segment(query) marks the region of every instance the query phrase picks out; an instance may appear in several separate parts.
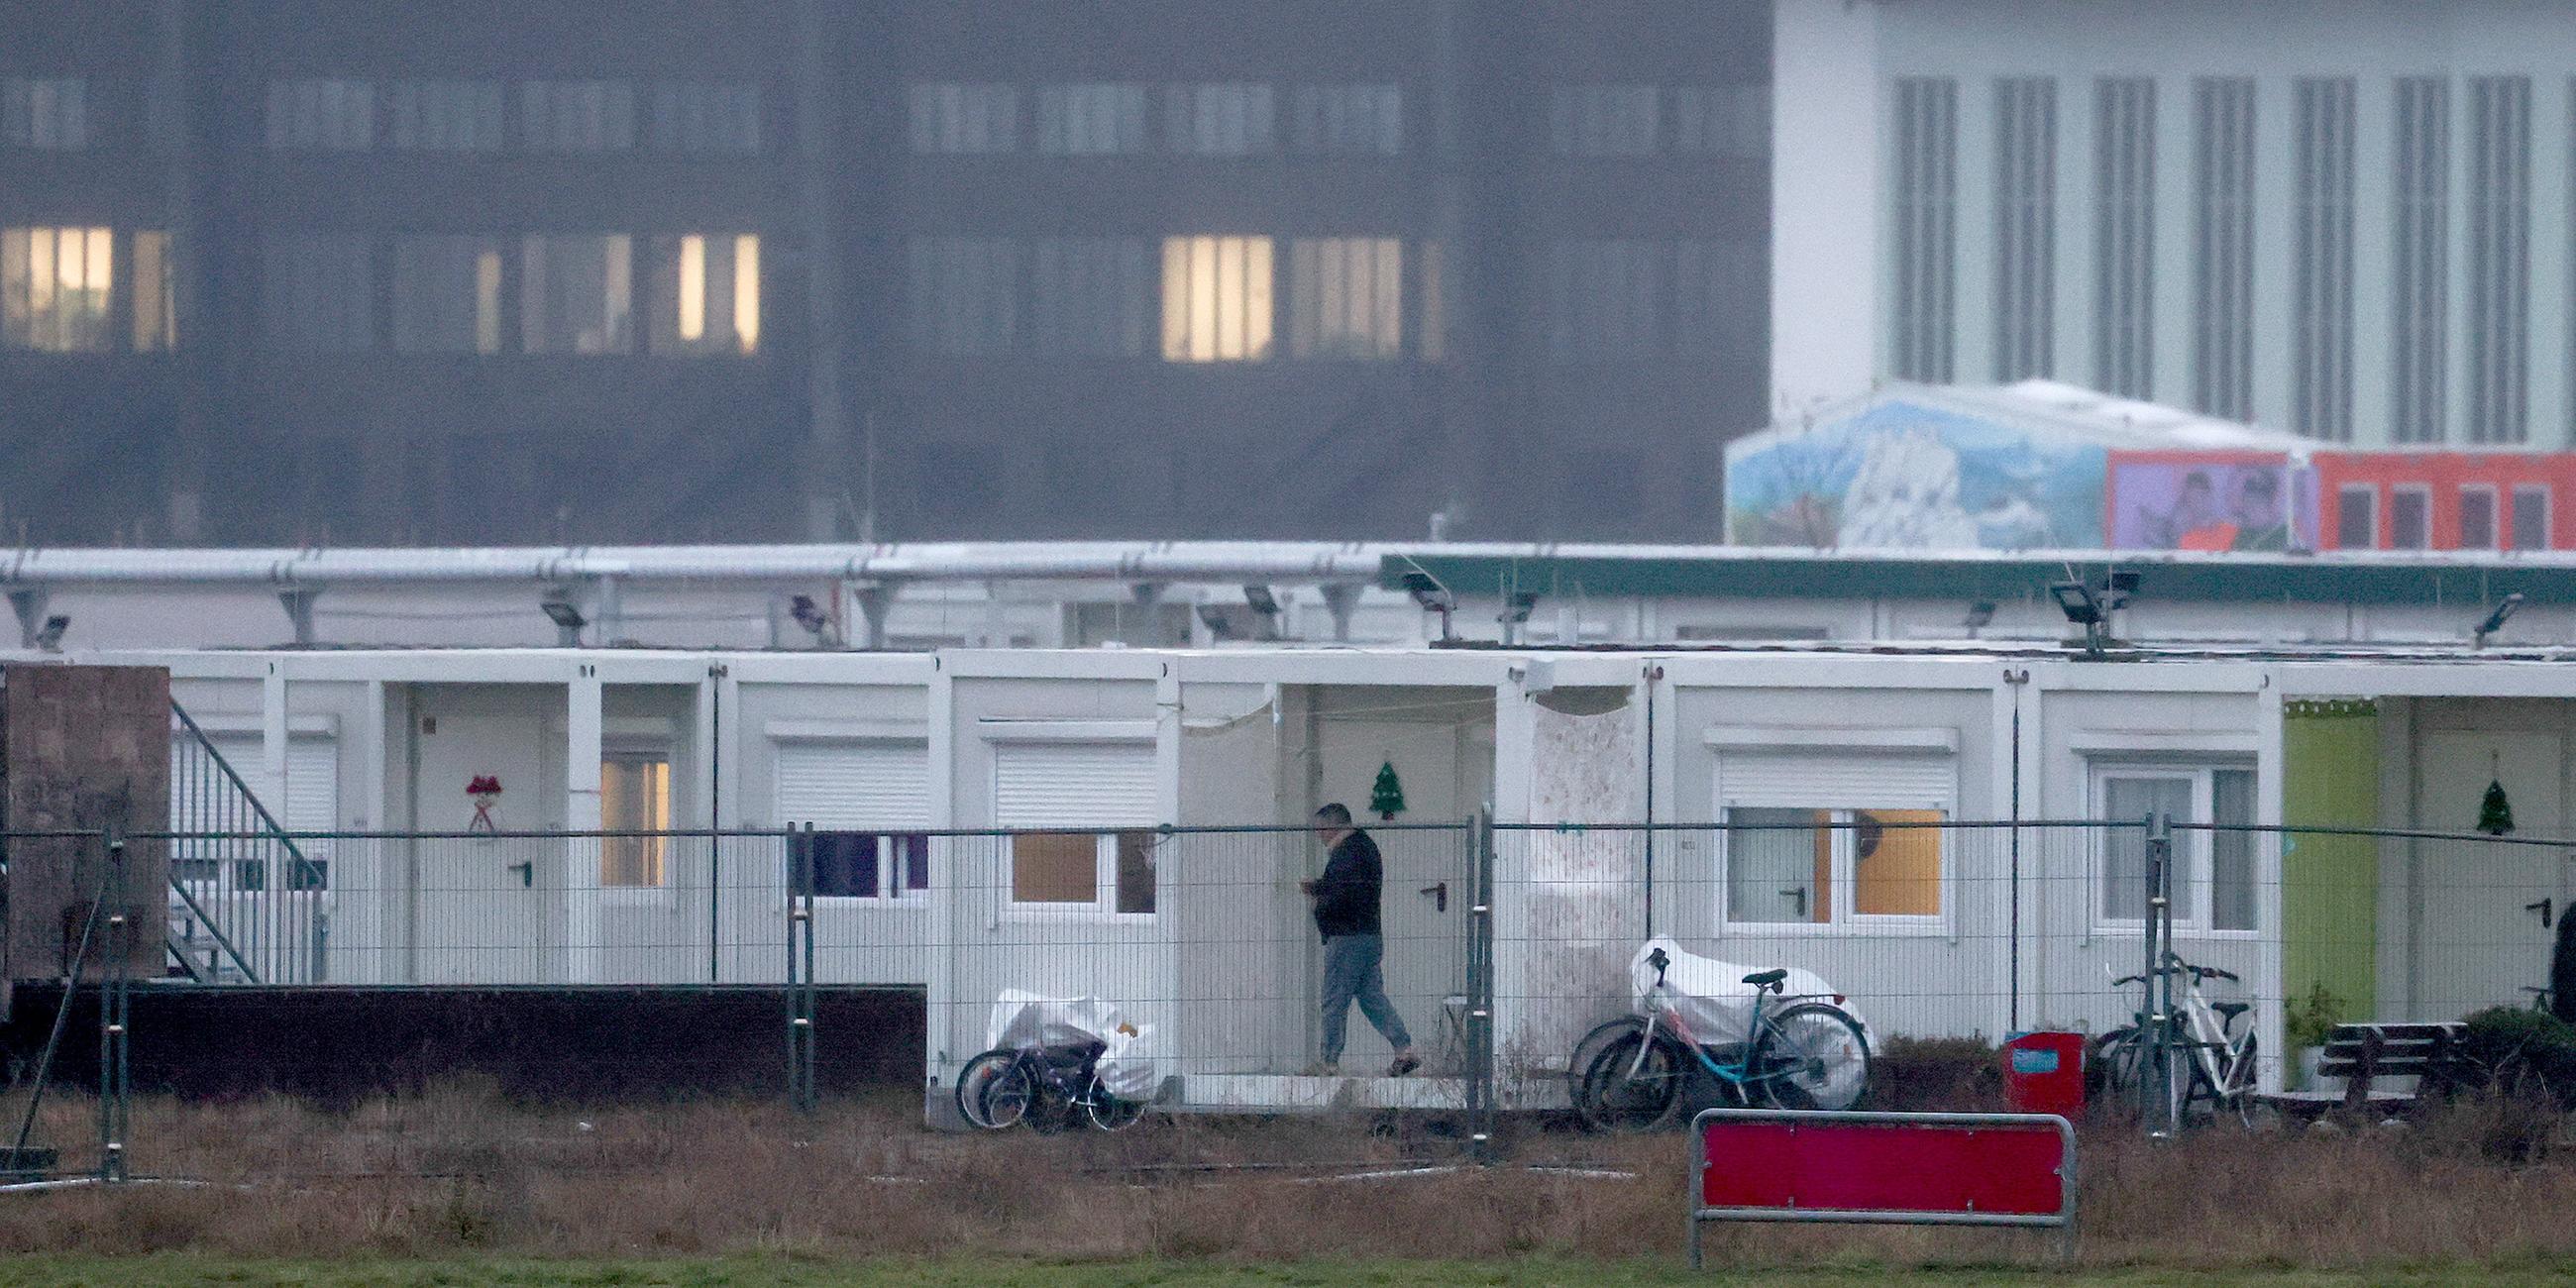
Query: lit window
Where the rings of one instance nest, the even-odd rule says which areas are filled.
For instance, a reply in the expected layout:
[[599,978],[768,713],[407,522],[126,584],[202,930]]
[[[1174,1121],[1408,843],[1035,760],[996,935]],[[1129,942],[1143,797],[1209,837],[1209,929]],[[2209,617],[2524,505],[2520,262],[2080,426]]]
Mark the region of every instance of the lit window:
[[757,351],[760,325],[760,244],[757,235],[688,234],[652,238],[651,247],[655,308],[650,339],[651,351],[668,355],[749,354]]
[[797,837],[810,838],[814,895],[829,898],[898,899],[920,895],[928,890],[928,836],[921,834],[884,834],[845,831],[797,833]]
[[1017,329],[1017,286],[1020,246],[1015,240],[983,238],[919,237],[912,239],[908,250],[913,341],[919,351],[954,356],[986,356],[1010,352]]
[[2497,491],[2493,486],[2471,485],[2462,488],[2459,495],[2459,548],[2472,550],[2491,550],[2497,548]]
[[1402,339],[1402,243],[1392,238],[1339,238],[1335,239],[1298,239],[1291,242],[1290,271],[1291,355],[1300,358],[1391,359],[1400,356]]
[[2160,814],[2179,824],[2214,825],[2214,830],[2191,828],[2173,832],[2173,917],[2178,928],[2209,930],[2250,930],[2254,928],[2254,774],[2250,769],[2135,766],[2109,766],[2095,773],[2095,801],[2101,817],[2116,826],[2104,831],[2095,876],[2094,906],[2099,923],[2141,924],[2147,904],[2146,835],[2141,823]]
[[0,77],[0,145],[53,150],[79,150],[94,142],[95,127],[88,110],[86,83],[79,78]]
[[671,81],[654,86],[650,139],[653,148],[660,152],[711,154],[753,154],[761,150],[762,128],[759,86],[745,82]]
[[631,352],[632,259],[630,238],[623,234],[527,236],[522,249],[523,335],[527,352],[593,355]]
[[355,151],[371,148],[375,140],[375,88],[370,81],[335,79],[295,79],[269,83],[267,113],[267,145],[272,149]]
[[1270,85],[1245,83],[1177,84],[1166,86],[1165,142],[1171,152],[1202,156],[1242,156],[1268,153],[1274,150],[1274,100]]
[[1049,356],[1138,357],[1144,353],[1148,299],[1145,243],[1137,238],[1041,238],[1033,247],[1031,330],[1033,351]]
[[[501,347],[501,250],[498,242],[488,238],[456,235],[408,235],[394,239],[392,291],[393,346],[398,352],[497,354]],[[355,279],[336,276],[352,270],[345,264],[325,267],[336,279],[323,289],[357,289]]]
[[359,352],[374,348],[374,262],[371,243],[362,235],[299,232],[273,234],[266,240],[263,267],[263,337],[270,348],[284,351]]
[[[601,828],[604,833],[666,833],[671,827],[670,764],[666,756],[633,755],[604,760],[601,767]],[[606,835],[601,838],[599,883],[605,887],[660,887],[666,884],[666,837],[659,835]]]
[[635,92],[631,82],[616,80],[550,80],[528,82],[522,86],[521,139],[526,151],[542,153],[589,153],[631,150],[636,136]]
[[409,80],[392,82],[386,89],[389,145],[395,149],[466,152],[497,152],[502,146],[502,86],[496,81],[457,80]]
[[1292,93],[1293,146],[1299,153],[1397,156],[1402,150],[1402,98],[1397,85],[1362,85],[1298,86]]
[[135,352],[159,352],[174,349],[177,341],[174,290],[175,265],[171,250],[171,236],[166,231],[148,230],[133,234],[133,344]]
[[1140,153],[1145,149],[1146,90],[1141,83],[1078,83],[1042,86],[1037,93],[1037,148],[1040,153],[1055,155],[1104,155]]
[[1924,809],[1842,810],[1738,806],[1725,810],[1724,849],[1729,922],[1760,924],[1850,924],[1890,918],[1934,919],[1942,915],[1944,811]]
[[1005,154],[1018,150],[1018,92],[1015,86],[1001,83],[953,83],[921,83],[911,87],[909,99],[911,150],[923,154]]
[[1270,358],[1273,326],[1273,246],[1270,237],[1167,237],[1163,253],[1163,358],[1173,362],[1260,361]]
[[1656,87],[1637,85],[1559,85],[1552,89],[1550,108],[1551,137],[1554,151],[1561,155],[1592,156],[1642,156],[1656,152],[1659,133],[1659,94]]
[[2550,548],[2551,518],[2551,487],[2546,484],[2517,485],[2513,488],[2511,518],[2512,548],[2519,550],[2538,550]]
[[51,352],[105,351],[111,344],[110,306],[113,269],[112,232],[106,227],[35,227],[0,229],[0,346]]
[[1030,833],[1011,836],[1012,901],[1019,904],[1084,906],[1123,914],[1151,914],[1156,910],[1154,834],[1142,830],[1105,833]]

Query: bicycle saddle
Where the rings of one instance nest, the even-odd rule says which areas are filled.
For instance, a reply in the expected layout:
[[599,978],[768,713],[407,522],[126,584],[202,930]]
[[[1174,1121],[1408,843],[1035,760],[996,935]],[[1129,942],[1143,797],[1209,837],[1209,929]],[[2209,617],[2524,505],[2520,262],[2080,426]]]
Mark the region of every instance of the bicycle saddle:
[[1759,988],[1773,988],[1781,984],[1787,973],[1786,968],[1777,968],[1770,970],[1744,976],[1742,983]]
[[2222,1021],[2232,1021],[2252,1008],[2252,1004],[2244,1002],[2220,1002],[2211,1004],[2211,1010],[2221,1017]]

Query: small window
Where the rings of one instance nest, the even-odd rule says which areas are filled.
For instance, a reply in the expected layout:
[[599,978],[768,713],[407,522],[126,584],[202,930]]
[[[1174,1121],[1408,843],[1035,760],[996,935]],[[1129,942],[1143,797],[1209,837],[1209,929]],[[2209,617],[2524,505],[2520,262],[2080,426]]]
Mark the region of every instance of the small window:
[[631,755],[604,760],[601,769],[601,828],[605,833],[652,833],[648,835],[608,835],[601,838],[599,884],[611,888],[658,888],[667,884],[665,835],[671,827],[670,764],[667,756]]
[[2491,486],[2471,485],[2462,488],[2459,495],[2459,548],[2466,550],[2491,550],[2497,548],[2497,490]]
[[49,150],[79,150],[92,145],[97,127],[89,109],[87,83],[80,78],[0,77],[0,145]]
[[759,85],[746,82],[698,81],[670,81],[654,85],[650,135],[652,149],[664,153],[750,155],[762,150],[762,120]]
[[1139,153],[1145,150],[1146,88],[1142,83],[1078,83],[1041,86],[1037,93],[1037,150],[1048,155],[1091,156]]
[[1013,351],[1019,326],[1019,283],[1022,247],[1015,239],[924,236],[910,240],[907,257],[912,340],[917,351],[948,356],[993,356]]
[[1725,810],[1724,860],[1729,922],[1756,924],[1871,924],[1897,919],[1928,920],[1942,916],[1944,811],[1887,809],[1849,810],[1738,806]]
[[1107,833],[1025,833],[1011,837],[1012,903],[1035,906],[1086,907],[1123,914],[1152,914],[1156,907],[1154,834],[1133,830]]
[[652,353],[671,356],[742,355],[757,352],[761,323],[760,238],[754,234],[691,234],[655,238],[650,243],[654,309],[649,340]]
[[2541,550],[2550,548],[2551,515],[2551,489],[2547,484],[2516,485],[2512,492],[2511,522],[2512,548],[2518,550]]
[[812,832],[811,836],[814,894],[822,898],[897,899],[920,895],[928,889],[928,836],[921,834],[884,834],[860,832]]
[[[473,236],[435,234],[397,236],[392,247],[392,340],[395,351],[409,353],[499,354],[501,347],[502,248],[496,240]],[[371,272],[356,238],[342,238],[318,248],[331,259],[314,270],[323,277],[312,284],[314,290],[341,292],[339,321],[330,333],[355,343],[373,288],[361,275]]]
[[2422,550],[2430,548],[2430,489],[2422,486],[2400,486],[2391,491],[2391,548],[2398,550]]
[[1198,236],[1166,238],[1163,248],[1163,358],[1172,362],[1266,361],[1271,355],[1273,332],[1273,241],[1267,237]]
[[1394,238],[1300,238],[1291,242],[1290,279],[1291,355],[1298,358],[1388,360],[1400,357],[1402,341],[1402,243]]
[[1558,85],[1552,89],[1550,107],[1551,140],[1557,155],[1586,156],[1645,156],[1658,150],[1660,95],[1657,87],[1644,85]]
[[133,285],[132,335],[135,353],[168,352],[176,347],[175,261],[172,253],[171,236],[167,231],[147,230],[134,232],[132,241]]
[[62,353],[107,351],[115,337],[110,318],[114,267],[113,234],[107,227],[21,227],[0,229],[0,347]]
[[1403,131],[1400,88],[1391,84],[1309,85],[1296,87],[1292,94],[1293,146],[1299,153],[1394,156],[1401,152]]
[[634,84],[620,80],[544,80],[527,82],[521,88],[521,147],[532,153],[570,154],[629,151],[633,148],[637,132]]
[[921,83],[911,87],[909,98],[910,145],[914,153],[962,155],[1013,153],[1019,149],[1018,89],[1009,83]]
[[527,352],[592,355],[632,352],[632,238],[621,234],[529,237],[524,239],[522,257],[523,333]]
[[2367,550],[2377,548],[2377,489],[2370,485],[2345,485],[2338,490],[2338,514],[2336,528],[2336,548],[2348,550]]
[[387,88],[388,142],[394,149],[455,152],[498,152],[502,145],[503,90],[500,82],[471,80],[409,80],[392,82]]
[[2249,931],[2255,927],[2254,774],[2250,769],[2111,765],[2095,773],[2095,797],[2100,815],[2110,826],[2102,836],[2094,905],[2100,924],[2135,927],[2143,922],[2147,905],[2147,835],[2143,823],[2159,814],[2178,824],[2215,825],[2173,832],[2172,884],[2175,926],[2185,930]]
[[1274,150],[1274,102],[1272,88],[1266,84],[1222,83],[1193,85],[1177,84],[1166,86],[1165,143],[1171,152],[1199,156],[1230,157],[1267,154]]
[[376,90],[372,81],[315,78],[274,81],[268,87],[266,131],[268,148],[275,150],[361,151],[373,148],[376,136]]

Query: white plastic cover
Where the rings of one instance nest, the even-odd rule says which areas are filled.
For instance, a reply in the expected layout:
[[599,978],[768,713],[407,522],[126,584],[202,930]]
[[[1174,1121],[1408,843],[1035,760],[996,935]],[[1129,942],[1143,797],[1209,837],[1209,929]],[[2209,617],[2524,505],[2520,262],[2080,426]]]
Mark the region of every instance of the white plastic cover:
[[[1742,982],[1745,976],[1770,969],[1766,966],[1748,966],[1687,953],[1672,938],[1657,936],[1641,946],[1631,960],[1630,973],[1638,1013],[1647,1014],[1658,973],[1648,959],[1659,949],[1670,958],[1664,973],[1665,999],[1702,1044],[1742,1043],[1749,1035],[1755,988]],[[1821,995],[1829,1000],[1836,990],[1815,973],[1791,966],[1782,984],[1782,999]],[[1846,1001],[1838,1006],[1859,1025],[1873,1050],[1878,1042],[1861,1015]]]
[[1147,1103],[1157,1098],[1164,1077],[1163,1060],[1156,1048],[1153,1025],[1123,1023],[1114,1004],[1095,997],[1061,999],[1006,989],[997,997],[988,1024],[986,1049],[1073,1045],[1097,1040],[1104,1048],[1096,1067],[1105,1091],[1122,1099]]

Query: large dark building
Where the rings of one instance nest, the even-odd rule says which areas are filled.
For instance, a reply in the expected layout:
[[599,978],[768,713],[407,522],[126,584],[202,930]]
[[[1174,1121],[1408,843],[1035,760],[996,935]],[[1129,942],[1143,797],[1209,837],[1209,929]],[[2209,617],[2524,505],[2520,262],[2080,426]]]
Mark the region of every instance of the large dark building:
[[12,542],[360,543],[1235,536],[1715,539],[1722,437],[1766,419],[1771,17],[1763,0],[25,0],[0,0],[0,520]]

